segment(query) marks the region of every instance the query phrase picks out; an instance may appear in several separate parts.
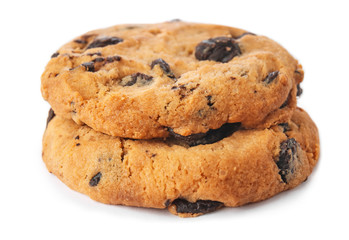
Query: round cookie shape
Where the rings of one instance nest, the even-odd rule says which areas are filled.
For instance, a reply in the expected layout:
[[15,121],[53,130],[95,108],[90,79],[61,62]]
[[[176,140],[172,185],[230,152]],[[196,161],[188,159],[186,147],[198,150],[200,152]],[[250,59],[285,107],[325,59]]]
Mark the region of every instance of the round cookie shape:
[[146,139],[168,137],[170,128],[174,133],[184,136],[202,133],[221,127],[224,123],[239,123],[246,128],[266,128],[278,123],[287,122],[291,117],[296,105],[297,88],[303,79],[303,71],[301,66],[283,47],[266,37],[253,34],[232,27],[175,21],[157,24],[141,25],[120,25],[89,32],[62,46],[52,57],[42,75],[41,89],[44,99],[48,101],[57,115],[67,119],[72,119],[81,126],[83,122],[95,130],[114,136],[138,139]]
[[319,155],[319,140],[317,128],[306,112],[298,108],[289,122],[274,126],[270,128],[257,130],[237,129],[223,139],[210,144],[198,145],[191,147],[183,145],[169,139],[134,140],[114,137],[95,131],[87,126],[79,126],[71,120],[64,119],[58,116],[51,118],[43,138],[43,159],[49,171],[71,188],[89,196],[94,200],[109,204],[119,204],[131,206],[158,208],[167,208],[171,213],[184,217],[193,217],[216,210],[222,207],[233,207],[263,200],[271,197],[278,193],[295,187],[307,179],[317,162]]

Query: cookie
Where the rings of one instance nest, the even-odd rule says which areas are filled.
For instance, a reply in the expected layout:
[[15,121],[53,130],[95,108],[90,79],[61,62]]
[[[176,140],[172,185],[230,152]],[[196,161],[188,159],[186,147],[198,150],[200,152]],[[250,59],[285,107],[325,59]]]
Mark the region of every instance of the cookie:
[[[96,131],[87,126],[80,126],[71,120],[64,119],[58,116],[53,117],[49,123],[43,138],[43,159],[49,171],[71,188],[87,195],[93,199],[108,204],[116,204],[152,208],[167,208],[171,213],[184,217],[196,216],[213,211],[222,207],[234,207],[267,199],[278,193],[295,187],[307,179],[319,158],[319,140],[317,128],[306,112],[298,108],[289,122],[274,126],[270,128],[257,130],[249,130],[237,125],[225,127],[230,128],[230,134],[219,140],[215,139],[212,143],[191,139],[192,146],[184,139],[172,136],[166,139],[134,140],[110,136]],[[217,130],[201,138],[211,138],[222,133]]]
[[182,136],[205,133],[212,129],[220,128],[224,123],[239,123],[245,128],[256,128],[263,129],[279,123],[288,122],[296,106],[296,95],[300,93],[299,83],[303,80],[303,71],[301,65],[281,46],[268,38],[231,27],[174,21],[159,24],[139,25],[120,25],[89,32],[66,44],[53,54],[42,76],[41,92],[43,96],[50,104],[57,115],[67,119],[72,119],[80,125],[84,123],[95,130],[113,136],[138,139],[146,139],[168,137],[171,131]]

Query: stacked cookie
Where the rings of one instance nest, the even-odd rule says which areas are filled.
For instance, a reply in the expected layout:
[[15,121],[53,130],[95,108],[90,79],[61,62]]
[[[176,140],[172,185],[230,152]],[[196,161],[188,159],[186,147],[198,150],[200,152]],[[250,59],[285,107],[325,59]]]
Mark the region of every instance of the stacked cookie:
[[121,25],[89,32],[66,44],[53,54],[42,76],[41,94],[52,106],[43,140],[43,159],[49,171],[53,173],[71,188],[103,203],[155,208],[167,208],[172,213],[184,217],[196,216],[213,211],[223,206],[234,207],[268,198],[282,191],[293,188],[307,179],[319,158],[319,140],[316,126],[305,111],[296,106],[297,98],[302,92],[299,84],[303,79],[303,68],[283,47],[266,37],[253,34],[239,29],[223,26],[173,21],[150,25]]

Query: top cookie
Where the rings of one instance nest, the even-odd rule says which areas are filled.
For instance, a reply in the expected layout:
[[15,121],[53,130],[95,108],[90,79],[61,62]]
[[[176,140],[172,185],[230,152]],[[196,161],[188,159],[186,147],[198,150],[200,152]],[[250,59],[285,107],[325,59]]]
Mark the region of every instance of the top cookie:
[[210,129],[216,129],[227,123],[239,123],[246,128],[265,128],[278,123],[288,122],[296,106],[297,85],[303,80],[303,70],[296,60],[280,45],[266,37],[253,34],[239,29],[223,26],[172,21],[159,24],[139,25],[121,25],[89,32],[64,45],[53,55],[42,76],[41,92],[43,96],[51,105],[56,114],[66,118],[71,118],[78,124],[84,123],[96,130],[110,135],[128,138],[144,139],[166,137],[171,133],[185,136],[206,132]]

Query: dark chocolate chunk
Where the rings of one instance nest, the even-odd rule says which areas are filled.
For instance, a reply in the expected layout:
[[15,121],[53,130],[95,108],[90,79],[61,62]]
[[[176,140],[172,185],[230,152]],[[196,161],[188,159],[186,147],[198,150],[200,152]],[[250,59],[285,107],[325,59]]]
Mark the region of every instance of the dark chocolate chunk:
[[120,61],[121,59],[121,57],[116,55],[117,56],[111,56],[106,58],[106,61],[109,63],[116,61]]
[[279,71],[276,71],[269,73],[265,79],[263,81],[264,83],[269,84],[274,81],[277,77],[279,73]]
[[235,39],[239,39],[247,35],[251,35],[256,36],[256,34],[250,32],[246,32],[244,33],[239,36],[235,37]]
[[167,62],[165,62],[162,58],[158,58],[160,59],[157,59],[153,61],[152,61],[151,65],[151,69],[153,69],[155,65],[159,65],[160,67],[166,75],[170,78],[174,79],[175,77],[170,68],[170,67]]
[[197,45],[195,53],[195,57],[199,60],[211,60],[219,62],[225,63],[229,61],[235,57],[241,54],[241,51],[238,45],[234,39],[235,38],[225,37],[215,37],[217,38],[212,38],[201,42]]
[[294,172],[295,171],[296,161],[298,161],[297,150],[297,148],[300,146],[294,138],[291,138],[286,140],[281,143],[280,148],[279,158],[277,162],[276,163],[279,169],[279,173],[284,183],[288,183]]
[[92,62],[102,62],[106,60],[102,57],[99,57],[94,59],[93,58]]
[[303,90],[300,86],[300,85],[299,83],[297,86],[297,95],[298,97],[301,96],[302,92],[303,94]]
[[75,140],[80,140],[78,139],[80,138],[78,134],[75,138]]
[[55,116],[55,114],[52,108],[50,108],[47,119],[46,124],[46,129],[49,123]]
[[[120,61],[121,59],[121,57],[119,56],[111,56],[106,58],[102,57],[98,57],[89,62],[88,62],[81,64],[87,71],[92,72],[98,71],[100,67],[106,64],[106,63],[110,63],[114,61]],[[69,70],[74,70],[72,69],[71,69]],[[99,64],[102,63],[104,64]],[[99,54],[98,56],[100,56]]]
[[222,202],[207,200],[198,200],[195,202],[190,202],[184,199],[177,199],[172,202],[176,207],[177,214],[178,213],[189,213],[193,214],[206,213],[212,212],[218,209],[219,208],[224,206]]
[[120,85],[125,86],[131,86],[136,84],[140,86],[142,86],[149,85],[151,82],[153,78],[152,76],[149,76],[145,74],[137,72],[131,75],[125,77],[121,80]]
[[52,57],[50,58],[56,58],[59,54],[60,53],[56,52],[50,56]]
[[94,72],[95,71],[94,62],[88,62],[81,64],[81,65],[86,68],[86,70],[90,72]]
[[86,49],[96,48],[100,47],[104,47],[110,45],[114,45],[119,43],[123,41],[123,39],[116,37],[104,37],[94,40],[91,44],[90,43]]
[[185,145],[190,147],[194,146],[201,145],[211,144],[219,141],[224,138],[229,136],[235,132],[235,131],[239,130],[241,123],[226,123],[217,129],[211,129],[207,132],[205,133],[191,134],[193,135],[183,136],[178,134],[173,131],[173,129],[169,128],[169,132],[171,137],[169,140],[171,140],[175,143],[181,145]]
[[87,44],[87,41],[85,40],[79,39],[74,40],[75,43],[82,44]]
[[211,107],[212,105],[213,107],[214,102],[212,102],[212,96],[210,95],[208,96],[206,96],[207,101],[207,105]]
[[102,175],[99,171],[97,174],[92,177],[89,183],[90,186],[93,187],[97,186],[100,181],[100,180],[102,176]]

